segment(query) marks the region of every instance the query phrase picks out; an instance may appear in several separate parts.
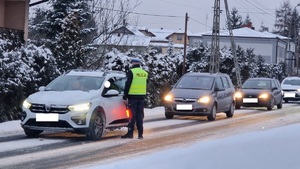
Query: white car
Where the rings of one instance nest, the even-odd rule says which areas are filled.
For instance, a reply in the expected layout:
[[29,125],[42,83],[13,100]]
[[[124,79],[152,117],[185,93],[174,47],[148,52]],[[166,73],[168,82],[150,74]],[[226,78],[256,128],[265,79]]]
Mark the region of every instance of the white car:
[[35,137],[45,130],[55,130],[74,131],[74,132],[86,134],[87,138],[91,140],[100,140],[105,129],[113,130],[113,129],[127,126],[129,121],[129,115],[124,104],[122,97],[126,79],[125,73],[113,71],[109,72],[76,70],[69,71],[70,72],[60,76],[55,79],[45,87],[40,87],[39,91],[29,96],[23,103],[21,117],[21,125],[23,128],[26,135],[30,137]]
[[300,100],[300,77],[287,77],[282,81],[281,85],[283,92],[283,100],[287,103],[289,101],[296,101]]

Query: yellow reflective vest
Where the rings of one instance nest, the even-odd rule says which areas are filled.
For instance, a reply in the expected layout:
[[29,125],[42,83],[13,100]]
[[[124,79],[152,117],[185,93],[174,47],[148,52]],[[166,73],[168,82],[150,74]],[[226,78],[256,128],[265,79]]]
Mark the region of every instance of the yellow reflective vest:
[[146,71],[141,68],[135,68],[131,69],[131,70],[133,74],[133,77],[132,81],[128,94],[131,95],[146,95],[147,82],[148,74]]

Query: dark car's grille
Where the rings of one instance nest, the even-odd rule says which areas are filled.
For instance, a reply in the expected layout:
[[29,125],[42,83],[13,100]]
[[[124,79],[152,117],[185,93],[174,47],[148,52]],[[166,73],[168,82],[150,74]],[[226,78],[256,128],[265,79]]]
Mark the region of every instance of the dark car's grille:
[[245,93],[244,98],[257,98],[258,96],[259,95],[251,94],[246,94]]
[[30,111],[34,113],[53,113],[64,114],[68,112],[69,111],[67,107],[68,106],[62,105],[53,105],[37,104],[32,104],[30,108]]
[[181,98],[174,98],[174,101],[177,103],[192,103],[197,102],[197,99]]

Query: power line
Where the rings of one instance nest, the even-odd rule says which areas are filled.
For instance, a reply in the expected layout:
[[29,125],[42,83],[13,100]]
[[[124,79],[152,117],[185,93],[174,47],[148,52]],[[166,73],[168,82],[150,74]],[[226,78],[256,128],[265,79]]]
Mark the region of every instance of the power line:
[[202,23],[202,22],[196,20],[190,17],[189,16],[190,19],[202,25],[211,29],[213,27],[207,26],[207,25]]
[[259,10],[263,12],[265,12],[265,14],[267,14],[273,17],[274,18],[276,17],[274,16],[260,8],[261,7],[258,7],[251,2],[250,2],[247,0],[245,1],[247,2]]
[[150,16],[157,17],[167,17],[180,18],[184,18],[184,16],[167,15],[162,15],[154,14],[144,13],[134,12],[122,11],[108,8],[98,7],[94,7],[97,9],[94,11],[107,10],[113,11],[121,13],[126,13],[138,15]]
[[159,1],[167,3],[176,5],[181,6],[183,6],[191,8],[199,9],[204,10],[210,11],[212,10],[197,7],[184,4],[180,3],[173,2],[165,0],[157,0]]

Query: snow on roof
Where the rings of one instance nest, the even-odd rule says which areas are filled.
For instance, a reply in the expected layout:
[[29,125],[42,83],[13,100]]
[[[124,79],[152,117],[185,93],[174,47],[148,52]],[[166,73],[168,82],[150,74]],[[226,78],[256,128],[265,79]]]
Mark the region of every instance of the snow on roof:
[[[152,46],[167,47],[171,46],[170,45],[169,43],[151,43],[148,45]],[[182,44],[173,44],[172,46],[175,48],[184,48],[184,45]]]
[[[112,45],[129,46],[149,46],[149,45],[151,38],[151,37],[135,35],[124,35],[120,36],[116,35],[112,35],[105,43],[105,45]],[[101,41],[102,40],[98,39],[97,40],[94,42],[98,44],[102,42]],[[98,40],[100,41],[96,41]]]
[[[233,32],[233,36],[238,37],[244,37],[261,38],[277,38],[286,39],[288,38],[280,35],[279,35],[268,32],[262,32],[256,31],[252,29],[246,27],[244,28],[235,29],[231,32]],[[229,31],[227,30],[221,30],[220,32],[220,36],[229,36]],[[212,34],[211,30],[210,32],[202,33],[203,36],[207,36],[207,35],[211,36]]]

